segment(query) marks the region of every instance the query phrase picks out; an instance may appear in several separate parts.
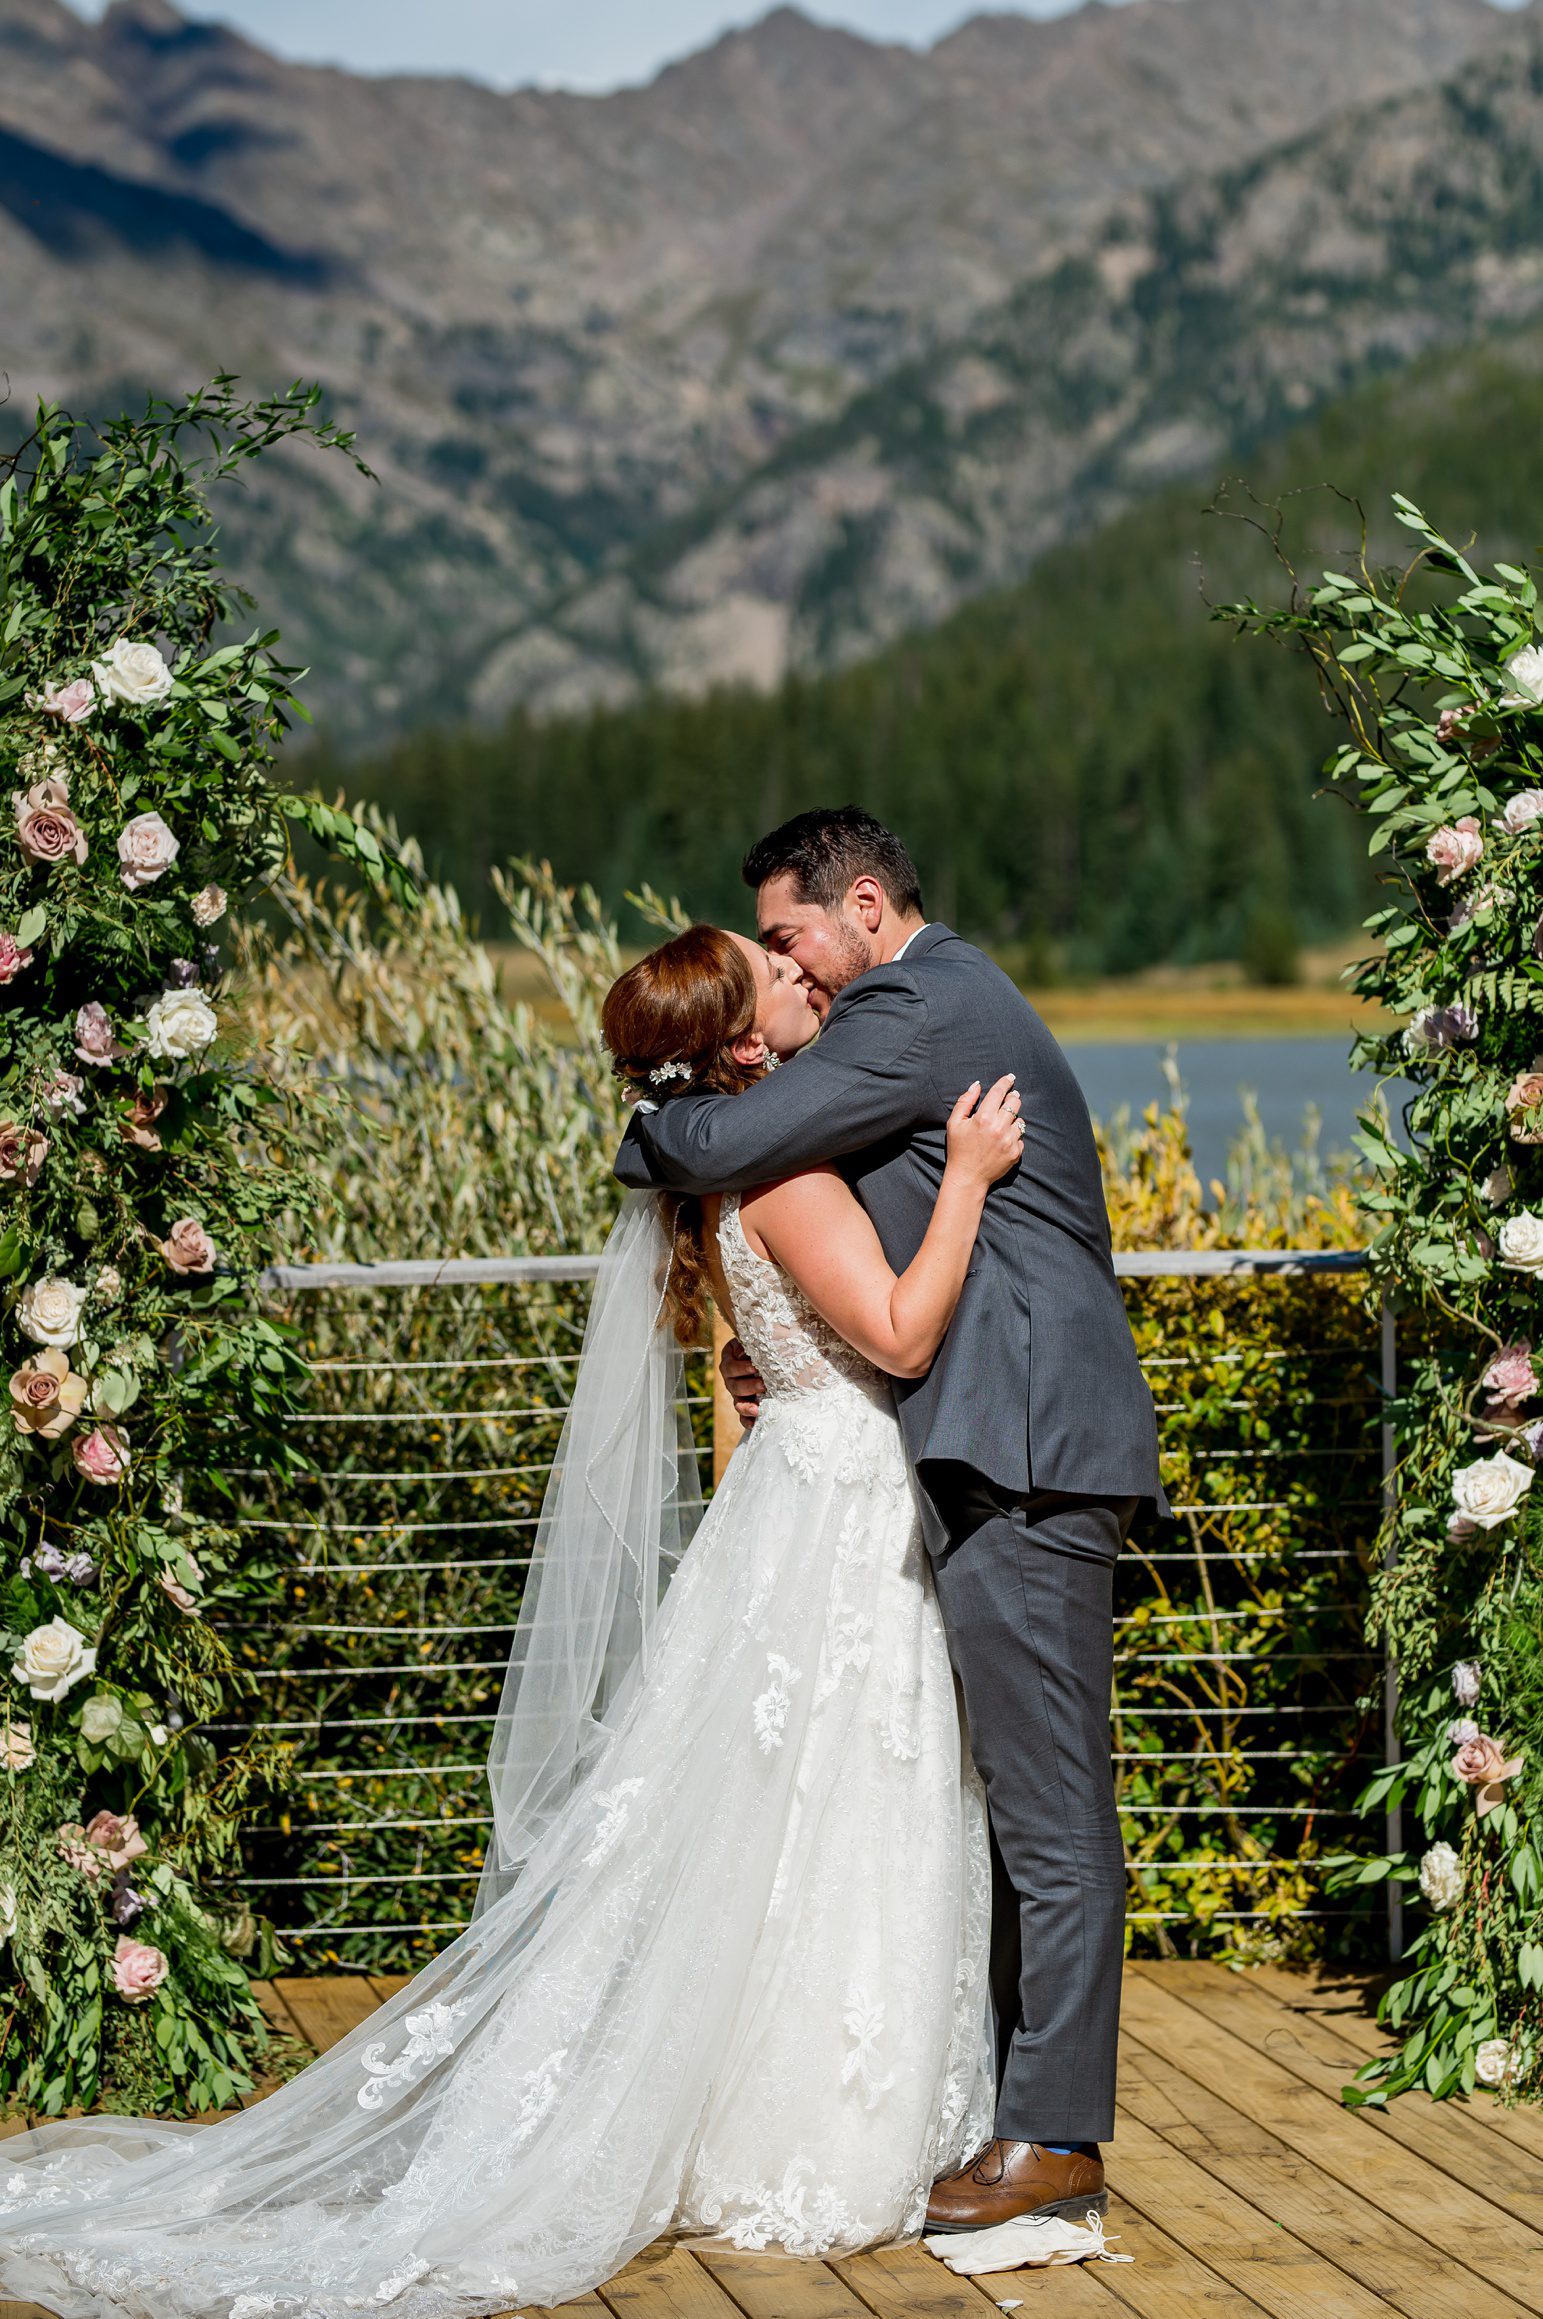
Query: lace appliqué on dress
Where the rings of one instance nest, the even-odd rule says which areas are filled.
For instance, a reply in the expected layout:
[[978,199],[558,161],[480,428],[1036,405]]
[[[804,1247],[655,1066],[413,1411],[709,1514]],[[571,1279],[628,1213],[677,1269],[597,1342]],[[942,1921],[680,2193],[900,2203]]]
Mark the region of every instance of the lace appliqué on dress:
[[783,1746],[792,1690],[801,1681],[801,1672],[780,1654],[770,1653],[767,1660],[767,1671],[771,1679],[767,1688],[754,1699],[751,1712],[753,1727],[761,1753],[769,1756]]
[[366,2048],[360,2056],[361,2066],[369,2075],[369,2082],[358,2090],[357,2101],[365,2109],[381,2108],[435,2060],[446,2058],[455,2050],[454,2025],[467,2009],[466,1999],[448,2005],[437,2001],[406,2018],[407,2040],[398,2056],[387,2062],[383,2042]]

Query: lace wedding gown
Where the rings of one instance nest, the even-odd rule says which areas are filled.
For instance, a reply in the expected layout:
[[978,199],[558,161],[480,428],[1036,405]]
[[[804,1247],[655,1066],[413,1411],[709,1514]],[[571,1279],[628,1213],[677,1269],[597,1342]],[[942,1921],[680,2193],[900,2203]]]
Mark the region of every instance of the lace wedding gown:
[[508,1890],[389,2006],[270,2099],[211,2128],[96,2117],[50,2125],[0,2147],[0,2292],[40,2301],[70,2319],[467,2319],[580,2294],[671,2228],[810,2256],[916,2233],[930,2183],[987,2139],[994,2096],[986,2031],[989,1874],[983,1796],[962,1749],[954,1689],[888,1386],[746,1242],[734,1199],[724,1200],[719,1243],[740,1333],[768,1393],[664,1600],[649,1661],[604,1752]]

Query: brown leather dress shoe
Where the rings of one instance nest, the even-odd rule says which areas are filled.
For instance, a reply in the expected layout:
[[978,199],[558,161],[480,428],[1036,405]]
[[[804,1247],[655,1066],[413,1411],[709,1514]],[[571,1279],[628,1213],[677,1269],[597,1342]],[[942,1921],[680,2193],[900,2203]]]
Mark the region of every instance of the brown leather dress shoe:
[[995,2139],[960,2171],[935,2183],[927,2209],[925,2231],[929,2234],[979,2230],[1027,2216],[1059,2216],[1078,2222],[1091,2210],[1105,2214],[1108,2202],[1102,2161],[1075,2153],[1052,2152],[1035,2143]]

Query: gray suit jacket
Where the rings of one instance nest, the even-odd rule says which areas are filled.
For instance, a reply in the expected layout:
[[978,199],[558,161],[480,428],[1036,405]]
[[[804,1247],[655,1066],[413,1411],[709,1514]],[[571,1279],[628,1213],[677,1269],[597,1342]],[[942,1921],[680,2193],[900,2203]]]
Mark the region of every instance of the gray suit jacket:
[[915,1255],[929,1222],[946,1158],[945,1120],[967,1084],[1016,1072],[1027,1136],[1016,1172],[991,1189],[957,1313],[928,1376],[895,1382],[902,1424],[919,1485],[928,1544],[938,1551],[944,1534],[927,1492],[929,1466],[960,1463],[1014,1494],[1036,1489],[1148,1499],[1164,1512],[1154,1414],[1112,1264],[1109,1227],[1089,1112],[1069,1065],[1045,1025],[1007,977],[983,953],[937,923],[915,936],[902,962],[869,970],[836,997],[818,1043],[741,1096],[677,1095],[652,1114],[634,1114],[615,1167],[624,1185],[698,1193],[741,1190],[819,1162],[837,1162],[873,1220],[891,1265],[902,1271]]

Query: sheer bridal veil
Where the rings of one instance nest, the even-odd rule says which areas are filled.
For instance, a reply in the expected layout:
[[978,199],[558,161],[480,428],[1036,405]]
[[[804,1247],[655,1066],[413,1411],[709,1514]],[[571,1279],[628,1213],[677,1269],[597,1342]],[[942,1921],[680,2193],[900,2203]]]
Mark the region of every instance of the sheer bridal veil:
[[571,1404],[542,1510],[487,1765],[494,1821],[477,1900],[478,1916],[504,1894],[611,1734],[608,1712],[646,1664],[660,1601],[696,1523],[701,1491],[683,1391],[683,1360],[664,1310],[672,1241],[660,1198],[653,1193],[630,1193],[602,1255]]

